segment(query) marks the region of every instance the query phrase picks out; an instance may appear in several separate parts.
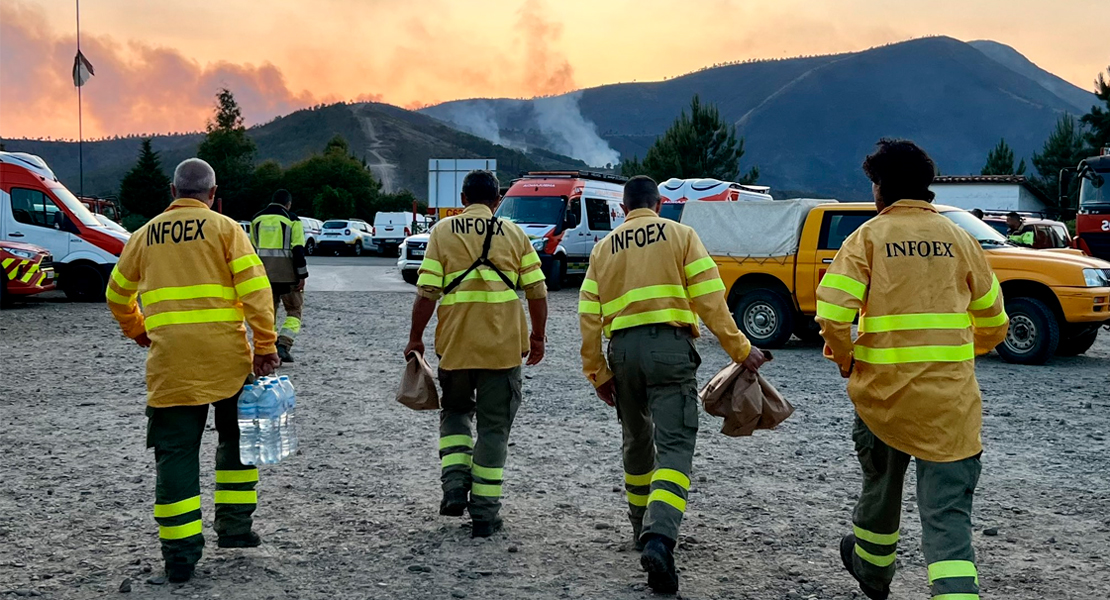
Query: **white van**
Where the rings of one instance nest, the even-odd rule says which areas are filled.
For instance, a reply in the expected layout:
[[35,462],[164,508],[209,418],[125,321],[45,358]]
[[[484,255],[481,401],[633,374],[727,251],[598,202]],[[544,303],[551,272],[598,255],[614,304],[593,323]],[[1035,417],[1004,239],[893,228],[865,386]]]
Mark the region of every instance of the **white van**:
[[72,299],[86,301],[101,301],[111,272],[131,234],[104,227],[92,212],[58,181],[55,175],[40,157],[24,153],[0,151],[0,240],[28,243],[46,248],[53,257],[58,286]]

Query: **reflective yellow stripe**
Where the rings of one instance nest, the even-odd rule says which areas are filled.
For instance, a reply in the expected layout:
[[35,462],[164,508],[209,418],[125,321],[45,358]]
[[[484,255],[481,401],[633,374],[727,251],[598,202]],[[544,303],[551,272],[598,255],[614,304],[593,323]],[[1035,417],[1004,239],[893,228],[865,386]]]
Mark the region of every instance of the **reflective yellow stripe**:
[[693,298],[719,291],[725,291],[725,286],[723,282],[720,278],[714,278],[714,279],[689,286],[687,290],[689,298]]
[[650,485],[654,471],[640,475],[634,475],[626,473],[625,472],[624,479],[627,484],[635,486],[643,486]]
[[126,290],[137,290],[139,284],[130,280],[123,276],[119,271],[117,264],[112,271],[111,276],[118,286]]
[[159,536],[161,539],[174,540],[187,538],[202,533],[202,520],[198,520],[177,526],[159,526]]
[[989,292],[980,298],[973,301],[969,304],[969,310],[982,310],[991,307],[995,302],[1000,292],[1000,284],[996,276],[993,276],[993,281]]
[[453,454],[448,454],[442,457],[441,462],[441,468],[446,468],[452,466],[460,465],[470,467],[472,463],[472,459],[471,455],[464,453],[451,453]]
[[439,441],[439,449],[441,450],[453,447],[464,447],[473,448],[473,439],[468,435],[452,435],[441,437]]
[[839,322],[850,323],[856,318],[857,310],[821,301],[817,301],[817,317]]
[[256,277],[235,285],[235,291],[240,298],[254,292],[270,288],[270,283],[266,275]]
[[252,253],[252,254],[245,255],[229,262],[229,267],[233,274],[237,274],[253,266],[262,266],[262,261],[256,254]]
[[536,252],[533,250],[522,258],[520,267],[521,271],[530,266],[541,263],[541,260]]
[[679,471],[665,468],[662,468],[655,471],[652,477],[651,481],[666,481],[678,485],[684,489],[688,490],[690,486],[690,481],[688,476]]
[[302,323],[300,319],[295,317],[286,317],[282,325],[282,330],[287,330],[297,335],[300,332]]
[[247,483],[259,481],[258,469],[252,468],[253,469],[233,470],[217,470],[215,473],[215,483]]
[[217,504],[257,504],[257,492],[253,490],[246,491],[228,490],[216,490],[214,493],[214,502]]
[[12,258],[8,258],[3,260],[0,264],[5,269],[10,266],[10,264],[14,262],[16,260]]
[[965,329],[971,326],[971,317],[966,313],[918,313],[912,314],[889,315],[873,317],[861,317],[859,332],[874,333],[913,330]]
[[417,286],[426,287],[431,287],[440,288],[444,287],[443,280],[443,276],[429,273],[421,273],[418,278],[417,282]]
[[34,285],[37,286],[42,286],[47,276],[45,273],[41,273],[39,278]]
[[955,346],[916,346],[896,348],[873,348],[862,346],[855,346],[854,356],[856,360],[873,364],[896,364],[926,362],[959,362],[974,359],[974,343]]
[[426,257],[422,261],[419,269],[430,273],[442,276],[444,272],[442,264],[439,261]]
[[32,277],[39,269],[39,264],[32,264],[27,270],[21,279],[21,282],[28,283]]
[[441,301],[441,306],[446,306],[464,303],[489,303],[493,304],[509,302],[519,300],[519,298],[514,290],[503,290],[501,291],[455,291],[445,296]]
[[221,298],[234,301],[237,297],[235,288],[214,284],[200,284],[196,285],[159,288],[145,292],[140,295],[143,305],[148,306],[162,301],[185,300],[204,298]]
[[684,268],[687,278],[691,278],[716,266],[716,264],[712,257],[705,257],[687,264]]
[[228,309],[210,309],[167,312],[147,317],[145,323],[148,331],[155,328],[168,325],[226,322],[241,322],[245,318],[242,309],[236,308]]
[[631,505],[639,507],[646,507],[648,503],[648,495],[634,494],[630,492],[626,492],[627,502]]
[[131,300],[135,294],[133,293],[129,296],[124,296],[117,293],[109,286],[105,291],[105,295],[107,300],[114,303],[124,305],[129,305]]
[[471,496],[494,497],[500,497],[502,493],[502,485],[492,485],[488,484],[472,483],[471,490]]
[[692,311],[680,309],[665,309],[630,315],[622,315],[615,318],[606,328],[606,334],[619,330],[643,325],[674,322],[695,325],[697,317]]
[[201,509],[201,499],[199,495],[169,504],[154,504],[154,517],[159,518],[172,517],[181,515]]
[[868,531],[857,526],[853,526],[854,534],[857,539],[879,545],[894,545],[900,540],[900,532],[896,532],[889,534],[880,534]]
[[950,594],[943,594],[932,597],[932,600],[979,600],[980,598],[979,594],[967,593],[954,593]]
[[579,300],[578,309],[579,314],[601,315],[601,306],[599,302],[586,300]]
[[820,281],[819,287],[825,287],[842,291],[862,301],[866,295],[867,289],[867,285],[852,278],[844,275],[828,273]]
[[[504,284],[503,280],[499,277],[497,273],[490,269],[484,268],[477,268],[469,273],[463,281],[478,279]],[[461,276],[466,270],[462,270],[448,274],[444,277],[444,281],[450,282]],[[515,284],[518,276],[514,273],[504,273],[509,280]]]
[[860,545],[856,544],[855,547],[855,552],[862,560],[879,567],[886,567],[894,563],[896,559],[896,552],[886,555],[875,555],[870,553],[863,549]]
[[675,494],[665,489],[653,489],[648,498],[648,502],[661,502],[669,505],[675,508],[681,512],[685,512],[687,501]]
[[975,579],[976,584],[978,584],[978,579],[976,566],[972,561],[954,560],[935,562],[928,565],[928,574],[929,584],[932,585],[934,581],[940,579],[969,577]]
[[621,296],[602,305],[602,313],[606,316],[612,315],[622,310],[634,302],[657,299],[674,298],[687,299],[686,291],[682,285],[667,284],[642,287],[630,290]]
[[1000,313],[992,317],[983,317],[985,318],[973,317],[972,319],[974,326],[978,328],[996,327],[1004,325],[1008,319],[1008,315],[1003,311]]
[[484,467],[477,464],[472,464],[472,474],[483,479],[493,481],[498,481],[503,480],[503,468],[496,468]]
[[589,279],[584,279],[581,286],[581,291],[598,294],[598,287],[597,282]]
[[545,279],[545,275],[541,269],[535,269],[520,276],[520,283],[521,287],[530,285]]

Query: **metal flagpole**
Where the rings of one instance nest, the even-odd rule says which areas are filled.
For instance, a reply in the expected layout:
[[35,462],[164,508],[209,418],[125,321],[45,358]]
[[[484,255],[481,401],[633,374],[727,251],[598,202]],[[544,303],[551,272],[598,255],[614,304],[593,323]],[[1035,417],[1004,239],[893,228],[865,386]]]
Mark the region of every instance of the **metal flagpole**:
[[[83,128],[82,105],[82,86],[78,84],[79,116],[79,195],[83,196]],[[80,56],[80,15],[79,0],[75,0],[76,4],[77,38],[77,48],[78,56]]]

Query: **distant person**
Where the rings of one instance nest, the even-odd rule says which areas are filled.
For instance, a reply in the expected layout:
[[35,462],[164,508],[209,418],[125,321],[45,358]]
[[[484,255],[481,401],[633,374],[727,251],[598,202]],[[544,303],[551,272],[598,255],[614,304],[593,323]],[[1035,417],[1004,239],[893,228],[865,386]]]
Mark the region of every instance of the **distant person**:
[[[210,210],[216,191],[215,173],[207,163],[196,158],[183,161],[175,170],[171,191],[175,202],[131,236],[113,270],[106,293],[108,305],[126,336],[150,350],[146,361],[147,399],[147,446],[155,449],[157,477],[154,509],[168,581],[178,583],[189,580],[204,549],[201,514],[199,451],[211,403],[219,439],[215,459],[215,527],[220,548],[259,546],[260,537],[252,531],[252,515],[257,504],[258,468],[240,463],[237,398],[249,374],[268,375],[280,362],[276,352],[271,291],[264,269],[247,236],[236,222]],[[253,358],[244,320],[253,330]]]
[[1034,232],[1024,227],[1024,218],[1018,212],[1009,212],[1006,217],[1006,222],[1008,229],[1007,237],[1009,241],[1015,244],[1023,246],[1032,247],[1034,243]]
[[979,208],[975,208],[970,211],[972,215],[973,215],[980,220],[983,220],[985,215],[983,211]]
[[[463,213],[444,219],[432,229],[418,279],[409,342],[403,354],[424,353],[423,334],[439,302],[435,349],[440,358],[438,375],[442,390],[439,446],[442,492],[440,515],[459,516],[468,510],[473,523],[472,537],[488,537],[502,527],[501,496],[510,430],[522,399],[521,362],[535,366],[544,358],[547,315],[546,287],[541,262],[527,235],[515,223],[492,216],[500,200],[498,179],[490,171],[476,170],[464,177],[461,193]],[[516,288],[523,288],[532,324],[531,335]],[[476,417],[476,439],[471,436],[471,422]]]
[[[657,183],[640,175],[627,181],[622,196],[627,219],[594,247],[579,298],[582,368],[602,402],[614,407],[622,427],[624,480],[635,545],[642,550],[641,564],[648,573],[648,584],[656,593],[677,593],[679,580],[673,557],[679,529],[686,509],[698,426],[698,396],[696,373],[700,360],[693,342],[699,334],[699,318],[715,334],[731,359],[754,371],[764,363],[764,356],[739,330],[727,305],[725,289],[716,265],[692,228],[660,217],[661,199]],[[607,360],[603,349],[603,334],[610,338]]]
[[294,363],[291,349],[302,327],[302,314],[304,301],[303,290],[308,275],[303,224],[299,217],[291,211],[293,197],[286,189],[279,189],[272,195],[272,203],[254,217],[251,230],[253,242],[264,264],[273,289],[275,322],[279,305],[284,305],[286,316],[279,331],[277,347],[279,356],[284,363]]
[[[843,244],[817,290],[817,318],[825,344],[825,355],[837,364],[857,413],[852,435],[863,474],[863,487],[853,515],[853,532],[841,539],[841,560],[869,599],[886,600],[895,571],[896,549],[899,540],[904,476],[912,457],[916,460],[918,503],[922,527],[922,546],[934,599],[978,599],[979,582],[972,541],[971,509],[980,472],[982,408],[980,391],[975,375],[975,357],[990,351],[1005,338],[1008,326],[1000,287],[979,244],[933,207],[930,187],[936,172],[932,159],[913,142],[883,139],[862,166],[871,181],[878,215],[861,226]],[[860,335],[853,341],[851,329],[858,314]]]

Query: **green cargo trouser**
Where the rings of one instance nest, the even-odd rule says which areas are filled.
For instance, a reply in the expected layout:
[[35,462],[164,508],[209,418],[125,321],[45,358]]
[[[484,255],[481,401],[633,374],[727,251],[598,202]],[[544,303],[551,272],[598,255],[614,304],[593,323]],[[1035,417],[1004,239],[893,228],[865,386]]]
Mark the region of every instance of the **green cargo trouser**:
[[[460,489],[469,489],[469,512],[474,521],[493,521],[500,510],[504,467],[506,462],[510,430],[522,400],[521,367],[503,370],[484,370],[480,369],[452,370],[439,369],[438,374],[443,393],[441,405],[439,452],[442,468],[441,481],[444,492]],[[473,441],[470,430],[471,420],[476,416],[477,439]]]
[[[948,600],[974,600],[978,598],[979,586],[972,540],[971,514],[973,497],[981,469],[980,455],[958,461],[941,463],[916,459],[918,501],[923,533],[922,548],[928,567],[929,584],[934,598]],[[896,548],[899,535],[903,481],[911,456],[888,446],[874,435],[856,415],[853,437],[863,473],[863,490],[856,507],[853,520],[856,539],[853,569],[870,585],[881,588],[893,581],[895,570]]]
[[279,309],[284,306],[286,313],[285,319],[280,322],[280,327],[278,331],[278,345],[282,345],[288,349],[292,347],[301,330],[304,300],[303,292],[295,290],[291,284],[275,284],[273,294],[275,317],[275,324],[279,323],[278,319]]
[[651,325],[615,331],[608,347],[608,361],[614,374],[618,418],[622,425],[625,480],[630,522],[644,536],[655,533],[677,541],[678,530],[686,508],[699,418],[696,373],[701,361],[689,330],[663,325]]
[[[195,564],[201,557],[204,546],[202,531],[199,470],[199,451],[208,413],[208,405],[148,408],[147,446],[155,449],[157,475],[154,515],[158,524],[163,556],[167,564]],[[239,436],[236,397],[215,402],[215,424],[219,438],[216,454],[215,529],[219,536],[243,535],[251,531],[252,517],[257,501],[255,487],[258,480],[257,467],[243,465],[239,459]]]

